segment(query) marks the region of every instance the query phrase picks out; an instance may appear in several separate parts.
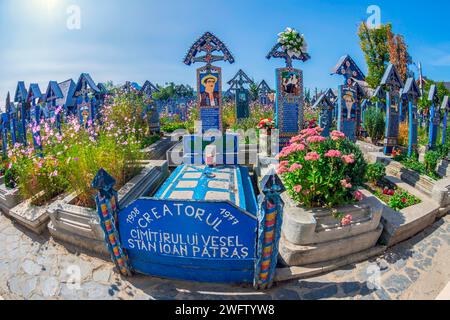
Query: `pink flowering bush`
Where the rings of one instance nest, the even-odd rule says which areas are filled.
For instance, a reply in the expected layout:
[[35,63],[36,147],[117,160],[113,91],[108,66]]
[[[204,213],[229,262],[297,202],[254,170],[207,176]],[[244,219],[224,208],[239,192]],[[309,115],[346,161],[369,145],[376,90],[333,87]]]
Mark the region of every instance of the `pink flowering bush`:
[[345,137],[341,132],[333,131],[330,138],[321,137],[322,129],[318,128],[310,128],[302,131],[300,135],[291,139],[291,144],[282,150],[278,156],[280,163],[278,169],[278,173],[282,178],[292,198],[300,204],[308,208],[325,207],[330,208],[351,203],[361,199],[361,195],[357,190],[364,182],[367,165],[359,148]]

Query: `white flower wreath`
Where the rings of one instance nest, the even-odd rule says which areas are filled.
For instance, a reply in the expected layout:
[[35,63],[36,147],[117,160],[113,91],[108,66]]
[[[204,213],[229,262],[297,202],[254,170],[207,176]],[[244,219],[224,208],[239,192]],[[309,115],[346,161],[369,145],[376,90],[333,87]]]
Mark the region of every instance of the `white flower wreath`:
[[305,53],[307,53],[307,44],[305,40],[304,35],[299,33],[297,30],[288,27],[286,30],[278,34],[278,42],[291,58],[295,56],[300,57]]

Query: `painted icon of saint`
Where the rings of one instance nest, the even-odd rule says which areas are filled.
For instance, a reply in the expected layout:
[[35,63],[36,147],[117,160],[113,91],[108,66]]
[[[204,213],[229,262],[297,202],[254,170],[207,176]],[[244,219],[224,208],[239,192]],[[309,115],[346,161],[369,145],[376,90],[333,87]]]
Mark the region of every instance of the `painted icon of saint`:
[[211,74],[204,76],[201,82],[202,86],[203,86],[204,90],[201,94],[201,106],[216,107],[220,106],[219,105],[219,94],[216,90],[216,85],[218,81],[217,77]]

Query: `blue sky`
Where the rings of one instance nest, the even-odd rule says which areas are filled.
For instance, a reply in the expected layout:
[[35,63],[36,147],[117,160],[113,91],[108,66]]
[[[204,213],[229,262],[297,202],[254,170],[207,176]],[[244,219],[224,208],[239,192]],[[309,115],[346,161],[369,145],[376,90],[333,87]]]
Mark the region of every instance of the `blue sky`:
[[[80,73],[88,71],[96,82],[111,80],[118,84],[130,80],[142,83],[147,79],[155,83],[163,84],[170,81],[195,85],[195,66],[185,66],[182,61],[186,52],[192,43],[206,31],[211,31],[226,43],[236,58],[235,65],[220,63],[224,70],[224,80],[229,80],[240,67],[257,81],[264,79],[272,86],[274,82],[274,69],[283,65],[281,60],[266,60],[265,56],[276,42],[277,34],[288,26],[296,28],[305,35],[312,59],[306,63],[298,62],[294,65],[304,70],[305,86],[323,88],[337,86],[342,80],[337,76],[330,76],[330,70],[342,55],[349,53],[363,70],[367,71],[363,55],[359,48],[356,32],[358,23],[368,18],[367,7],[373,4],[378,5],[381,9],[383,23],[392,22],[395,32],[405,36],[414,60],[422,62],[425,75],[437,80],[450,80],[450,2],[445,0],[425,2],[421,1],[337,0],[169,0],[0,0],[0,105],[4,104],[7,91],[14,92],[17,81],[38,82],[44,91],[49,80],[63,81],[71,77],[76,81]],[[69,5],[78,5],[81,10],[81,30],[70,30],[65,26],[69,16],[66,11]]]

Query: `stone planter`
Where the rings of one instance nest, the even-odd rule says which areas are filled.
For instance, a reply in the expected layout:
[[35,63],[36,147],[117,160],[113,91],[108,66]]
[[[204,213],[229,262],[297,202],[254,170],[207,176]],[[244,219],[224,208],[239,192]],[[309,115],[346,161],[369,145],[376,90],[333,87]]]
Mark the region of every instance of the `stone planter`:
[[445,178],[437,181],[427,176],[420,175],[420,174],[403,166],[401,163],[397,162],[381,153],[369,153],[370,162],[380,162],[386,164],[386,172],[388,176],[392,176],[397,178],[418,190],[424,194],[439,205],[439,211],[438,218],[445,216],[450,210],[450,178]]
[[0,177],[0,210],[7,216],[9,216],[10,210],[16,206],[21,202],[21,199],[18,188],[12,189],[8,189],[5,184],[4,179],[4,177]]
[[42,196],[42,193],[37,195],[32,199],[28,199],[20,203],[16,206],[10,210],[8,216],[15,222],[24,227],[37,234],[42,234],[46,230],[48,222],[50,218],[47,212],[49,206],[54,202],[64,198],[64,195],[61,195],[48,202],[47,204],[41,206],[37,206],[32,204],[32,200],[33,200]]
[[339,222],[333,216],[331,210],[323,209],[309,210],[296,205],[286,192],[283,196],[285,201],[284,218],[282,229],[282,238],[280,244],[280,255],[282,263],[288,266],[306,266],[321,263],[326,263],[332,260],[344,259],[350,255],[368,250],[376,246],[384,227],[380,222],[384,206],[372,195],[365,190],[361,190],[366,198],[357,204],[338,208],[339,212],[353,215],[353,223],[349,226],[342,227]]
[[165,160],[167,150],[168,150],[176,144],[176,142],[172,141],[172,136],[167,136],[169,137],[164,137],[150,146],[142,150],[146,155],[147,159],[154,160]]
[[[110,256],[105,244],[103,231],[99,223],[97,210],[89,208],[73,205],[78,195],[72,194],[55,202],[49,207],[47,211],[51,219],[48,227],[51,234],[54,238],[105,257]],[[153,160],[155,161],[147,161],[142,172],[119,190],[119,204],[120,208],[124,208],[137,198],[147,195],[155,191],[169,174],[167,161]]]
[[[394,177],[386,177],[386,179],[398,187],[419,198],[422,202],[399,211],[396,211],[385,205],[382,216],[382,221],[384,228],[381,238],[381,243],[390,247],[410,238],[424,230],[435,222],[439,214],[439,204],[438,204],[427,196],[413,187],[399,179]],[[383,203],[380,199],[379,202]]]

